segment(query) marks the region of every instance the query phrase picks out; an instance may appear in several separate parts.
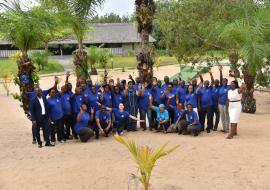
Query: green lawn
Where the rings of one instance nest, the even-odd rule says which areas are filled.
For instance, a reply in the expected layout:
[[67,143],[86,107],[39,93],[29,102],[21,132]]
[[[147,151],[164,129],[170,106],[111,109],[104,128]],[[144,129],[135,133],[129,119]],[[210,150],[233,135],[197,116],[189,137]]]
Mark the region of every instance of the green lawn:
[[[14,60],[6,59],[0,59],[0,79],[6,72],[10,72],[15,76],[17,74],[17,70],[18,70],[16,62]],[[49,62],[48,66],[44,68],[45,69],[37,73],[42,74],[44,74],[58,72],[62,72],[64,69],[62,65],[57,61],[55,60],[49,60]]]
[[[124,68],[122,67],[129,68],[135,68],[137,67],[137,63],[136,58],[135,56],[129,57],[123,57],[117,56],[112,58],[113,62],[113,67],[116,68]],[[177,60],[173,57],[166,56],[162,56],[160,57],[161,61],[161,66],[175,64],[177,64]],[[108,68],[112,68],[112,61],[110,60],[107,66]],[[101,68],[98,66],[97,64],[97,68]]]

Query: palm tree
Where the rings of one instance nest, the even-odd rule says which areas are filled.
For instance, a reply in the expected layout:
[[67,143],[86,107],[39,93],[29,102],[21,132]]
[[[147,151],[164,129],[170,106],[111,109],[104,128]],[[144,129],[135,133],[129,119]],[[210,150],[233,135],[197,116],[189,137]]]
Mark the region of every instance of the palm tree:
[[153,51],[148,47],[149,39],[149,35],[152,33],[153,29],[153,23],[155,11],[156,9],[154,0],[135,0],[136,13],[135,16],[137,22],[138,32],[140,34],[141,40],[141,51],[137,56],[138,66],[137,66],[139,73],[140,78],[145,82],[147,81],[150,82],[153,76],[153,67],[154,63],[153,56]]
[[269,54],[270,47],[269,43],[270,35],[270,10],[265,7],[247,3],[240,7],[238,12],[243,14],[243,17],[225,25],[219,37],[230,48],[233,53],[234,54],[230,54],[230,60],[235,66],[240,58],[243,61],[242,70],[243,77],[248,89],[243,93],[242,102],[243,112],[250,113],[256,113],[256,101],[253,95],[254,90],[254,86],[257,74],[261,72],[263,66],[266,58]]
[[114,139],[118,142],[126,147],[132,155],[134,160],[135,160],[139,171],[139,175],[133,174],[132,175],[133,179],[138,179],[141,183],[143,187],[144,190],[149,190],[150,188],[150,182],[151,176],[153,169],[156,165],[157,160],[171,153],[180,146],[175,146],[171,148],[167,149],[168,144],[165,144],[155,150],[147,146],[140,146],[136,144],[134,140],[130,140],[128,139],[126,140],[119,136],[114,136]]
[[15,79],[15,83],[19,86],[20,90],[19,100],[21,100],[23,108],[26,114],[28,114],[29,108],[29,104],[28,93],[34,90],[34,84],[38,82],[38,76],[32,63],[28,55],[28,51],[41,45],[43,38],[44,31],[46,31],[50,25],[47,21],[42,15],[46,14],[43,9],[36,7],[29,9],[26,7],[21,7],[20,3],[16,0],[12,1],[4,0],[0,5],[4,10],[0,15],[1,36],[6,40],[12,42],[13,46],[17,47],[21,51],[21,55],[17,58],[18,72],[17,76]]
[[89,69],[87,61],[87,53],[84,49],[83,44],[83,40],[89,30],[89,22],[91,18],[95,15],[97,7],[101,6],[104,0],[43,0],[43,2],[51,3],[55,7],[57,8],[59,13],[61,16],[63,23],[65,23],[67,27],[70,27],[78,42],[78,49],[73,52],[74,64],[75,65],[77,78],[81,78],[82,80],[86,80],[89,76],[88,69]]

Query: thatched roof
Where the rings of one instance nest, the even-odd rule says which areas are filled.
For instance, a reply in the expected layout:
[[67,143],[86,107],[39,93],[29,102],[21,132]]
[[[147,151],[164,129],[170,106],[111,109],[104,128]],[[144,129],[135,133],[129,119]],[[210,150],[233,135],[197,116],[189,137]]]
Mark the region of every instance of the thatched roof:
[[[114,43],[138,43],[141,41],[140,36],[137,32],[137,28],[135,24],[131,23],[108,23],[106,24],[95,24],[84,40],[84,44],[93,44]],[[73,39],[64,39],[66,40],[60,39],[62,40],[56,40],[49,43],[52,44],[77,44],[77,40]],[[3,44],[10,44],[9,42],[2,40],[4,41],[0,41],[0,45]],[[151,35],[149,40],[150,42],[154,42],[155,40]]]

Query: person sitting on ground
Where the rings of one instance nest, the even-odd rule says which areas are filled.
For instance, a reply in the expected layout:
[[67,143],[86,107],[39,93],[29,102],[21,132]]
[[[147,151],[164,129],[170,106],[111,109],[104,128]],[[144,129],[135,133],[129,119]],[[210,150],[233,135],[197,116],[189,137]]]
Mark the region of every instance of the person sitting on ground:
[[162,128],[165,134],[166,132],[167,134],[167,130],[169,126],[169,114],[167,110],[166,111],[165,106],[164,104],[160,104],[159,107],[154,106],[151,104],[150,108],[154,110],[156,113],[156,118],[154,128],[156,128],[157,132],[159,132]]
[[91,108],[91,112],[89,116],[89,113],[87,111],[87,106],[84,104],[82,104],[80,111],[77,117],[77,122],[75,126],[75,130],[77,134],[78,134],[81,141],[82,142],[87,142],[93,135],[94,137],[94,132],[89,128],[88,124],[90,120],[94,120],[94,110],[95,109]]
[[128,122],[128,118],[132,119],[136,121],[142,122],[146,122],[143,120],[141,120],[131,115],[126,111],[124,109],[124,104],[122,103],[120,103],[118,109],[114,108],[111,108],[107,107],[107,110],[113,112],[115,117],[115,122],[114,120],[113,124],[116,129],[116,135],[123,135],[123,133],[124,129]]
[[182,121],[180,126],[179,133],[179,134],[183,133],[185,135],[190,134],[192,134],[197,137],[201,130],[201,125],[199,121],[198,114],[194,111],[193,110],[193,106],[190,104],[188,104],[187,107],[187,121]]
[[100,138],[99,137],[100,131],[106,137],[108,137],[111,130],[111,114],[107,111],[106,110],[106,106],[104,105],[102,105],[100,110],[96,112],[95,116],[96,122],[96,126],[94,128],[96,135],[96,139]]
[[174,119],[174,123],[168,128],[167,132],[169,133],[173,133],[178,131],[179,133],[181,126],[181,124],[184,122],[186,122],[186,111],[184,105],[180,103],[181,104],[179,104],[175,107],[174,108],[174,113],[175,115]]

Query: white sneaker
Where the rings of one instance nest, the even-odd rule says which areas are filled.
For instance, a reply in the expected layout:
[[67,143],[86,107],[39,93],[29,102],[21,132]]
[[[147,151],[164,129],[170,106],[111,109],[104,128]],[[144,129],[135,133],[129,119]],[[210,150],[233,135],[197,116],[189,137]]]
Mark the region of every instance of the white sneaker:
[[51,142],[52,146],[53,145],[57,144],[55,142]]
[[60,143],[65,143],[65,141],[63,140],[61,140]]
[[124,135],[124,132],[121,132],[120,134],[121,136]]

